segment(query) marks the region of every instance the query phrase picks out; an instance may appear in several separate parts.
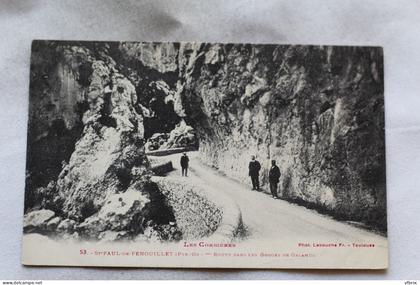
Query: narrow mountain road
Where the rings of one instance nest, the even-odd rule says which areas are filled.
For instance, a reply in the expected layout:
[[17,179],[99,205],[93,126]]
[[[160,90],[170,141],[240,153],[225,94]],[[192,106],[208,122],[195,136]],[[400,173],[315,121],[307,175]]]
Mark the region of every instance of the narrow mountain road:
[[[346,242],[365,242],[374,243],[379,247],[387,247],[387,242],[386,238],[369,231],[358,228],[345,223],[337,221],[328,216],[326,216],[304,207],[289,203],[287,201],[274,199],[269,195],[263,192],[251,191],[250,187],[235,180],[229,178],[223,175],[214,169],[203,164],[198,158],[198,152],[188,152],[190,158],[189,177],[186,178],[211,188],[210,190],[218,193],[223,196],[228,196],[239,205],[242,215],[243,222],[246,228],[246,235],[245,239],[269,239],[285,237],[303,242],[306,237],[315,240],[329,242],[335,241]],[[172,154],[161,158],[170,159],[175,169],[166,176],[172,177],[181,177],[181,172],[179,162],[181,154]]]

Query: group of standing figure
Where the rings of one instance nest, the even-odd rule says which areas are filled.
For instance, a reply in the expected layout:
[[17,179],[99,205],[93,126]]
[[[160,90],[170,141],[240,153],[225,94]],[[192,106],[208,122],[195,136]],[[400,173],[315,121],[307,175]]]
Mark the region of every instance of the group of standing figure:
[[[277,189],[280,177],[280,170],[278,166],[276,165],[276,161],[272,159],[271,163],[271,167],[269,171],[269,177],[270,191],[274,199],[278,199]],[[259,179],[259,171],[261,170],[261,166],[259,162],[256,160],[255,156],[252,156],[249,165],[249,176],[251,177],[252,185],[252,190],[260,190]]]
[[[276,165],[276,161],[272,159],[271,163],[271,167],[269,171],[269,176],[270,190],[273,198],[278,199],[277,189],[280,177],[280,168]],[[249,164],[249,176],[251,177],[252,185],[252,190],[260,190],[259,179],[259,173],[261,169],[261,164],[256,159],[253,155]],[[187,177],[188,175],[189,158],[186,153],[183,153],[180,160],[182,175],[183,176]]]

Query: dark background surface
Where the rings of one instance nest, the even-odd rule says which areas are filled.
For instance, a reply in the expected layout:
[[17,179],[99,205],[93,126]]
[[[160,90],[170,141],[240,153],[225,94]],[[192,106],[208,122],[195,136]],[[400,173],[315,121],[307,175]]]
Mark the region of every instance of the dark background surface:
[[[0,279],[219,279],[399,279],[420,278],[419,254],[420,250],[419,230],[420,202],[419,194],[420,144],[420,87],[420,27],[419,23],[420,1],[346,0],[262,1],[44,1],[2,0],[0,4],[0,25],[2,29],[0,45],[0,186],[1,253],[0,266]],[[28,99],[30,46],[32,39],[153,41],[187,41],[346,45],[371,45],[384,47],[385,61],[385,102],[387,151],[388,215],[390,251],[390,269],[382,272],[359,271],[263,270],[195,270],[65,268],[45,268],[23,267],[20,263],[21,248]]]

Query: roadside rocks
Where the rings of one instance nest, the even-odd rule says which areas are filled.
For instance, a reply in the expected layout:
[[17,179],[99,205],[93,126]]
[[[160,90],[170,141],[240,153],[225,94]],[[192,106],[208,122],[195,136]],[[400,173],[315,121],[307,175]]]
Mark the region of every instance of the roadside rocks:
[[163,205],[159,205],[161,213],[156,213],[156,194],[151,193],[142,193],[136,188],[140,185],[135,185],[123,193],[110,194],[99,211],[87,218],[81,223],[74,220],[58,216],[51,210],[43,209],[30,212],[24,216],[24,234],[30,234],[35,233],[45,235],[53,239],[92,240],[103,242],[143,240],[148,242],[159,241],[177,241],[182,238],[182,234],[174,219],[170,218],[172,222],[158,221],[164,217],[165,213],[168,209]]
[[125,239],[129,236],[127,232],[125,231],[109,231],[111,230],[102,232],[98,235],[98,239],[102,242],[110,242],[117,241]]
[[61,238],[78,238],[78,234],[75,227],[77,223],[76,221],[69,219],[64,219],[61,217],[56,215],[53,211],[45,209],[37,210],[27,213],[24,217],[24,223],[23,230],[25,234],[31,234],[33,233],[45,235],[54,238],[60,237]]
[[195,132],[194,128],[186,124],[185,120],[181,120],[170,133],[156,133],[151,136],[147,141],[145,145],[146,152],[147,151],[164,150],[177,148],[196,149],[198,148],[198,139]]
[[43,210],[34,211],[29,213],[25,215],[24,220],[24,226],[23,228],[25,233],[46,232],[49,228],[50,230],[52,225],[58,221],[56,219],[53,224],[48,225],[50,221],[52,221],[55,216],[54,212],[50,210],[42,209]]
[[61,218],[59,217],[55,217],[48,221],[48,222],[46,226],[47,230],[52,231],[54,231],[57,227],[61,221]]
[[[76,228],[82,236],[93,239],[101,239],[106,238],[108,241],[112,236],[116,239],[123,236],[127,236],[127,231],[131,233],[131,235],[136,235],[143,231],[143,221],[144,223],[143,209],[150,200],[146,196],[146,195],[134,189],[130,189],[125,192],[118,194],[112,194],[105,200],[104,204],[97,213],[88,218]],[[125,234],[116,235],[117,232],[123,232],[124,230]]]
[[71,234],[74,232],[76,223],[74,220],[68,219],[64,219],[59,223],[57,227],[57,231],[58,233],[63,234],[67,233]]
[[169,134],[165,133],[155,133],[148,139],[145,145],[145,149],[148,151],[158,150],[160,147],[166,143],[169,137]]
[[49,235],[47,236],[58,237],[70,236],[75,233],[75,229],[76,221],[69,219],[64,219],[61,217],[56,215],[53,211],[45,209],[37,210],[27,213],[24,217],[24,225],[23,229],[25,234],[35,233]]
[[179,124],[171,131],[167,140],[160,148],[161,149],[182,148],[180,147],[191,148],[198,148],[198,140],[194,128],[186,124],[185,120],[181,120]]

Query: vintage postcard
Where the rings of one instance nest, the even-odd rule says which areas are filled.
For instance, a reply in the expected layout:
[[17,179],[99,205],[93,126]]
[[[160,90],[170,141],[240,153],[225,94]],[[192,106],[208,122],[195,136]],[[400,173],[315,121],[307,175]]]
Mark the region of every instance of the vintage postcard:
[[55,41],[35,40],[32,45],[29,98],[29,112],[22,262],[26,265],[206,268],[309,268],[382,269],[388,266],[385,154],[383,51],[380,47],[279,45],[248,44]]

